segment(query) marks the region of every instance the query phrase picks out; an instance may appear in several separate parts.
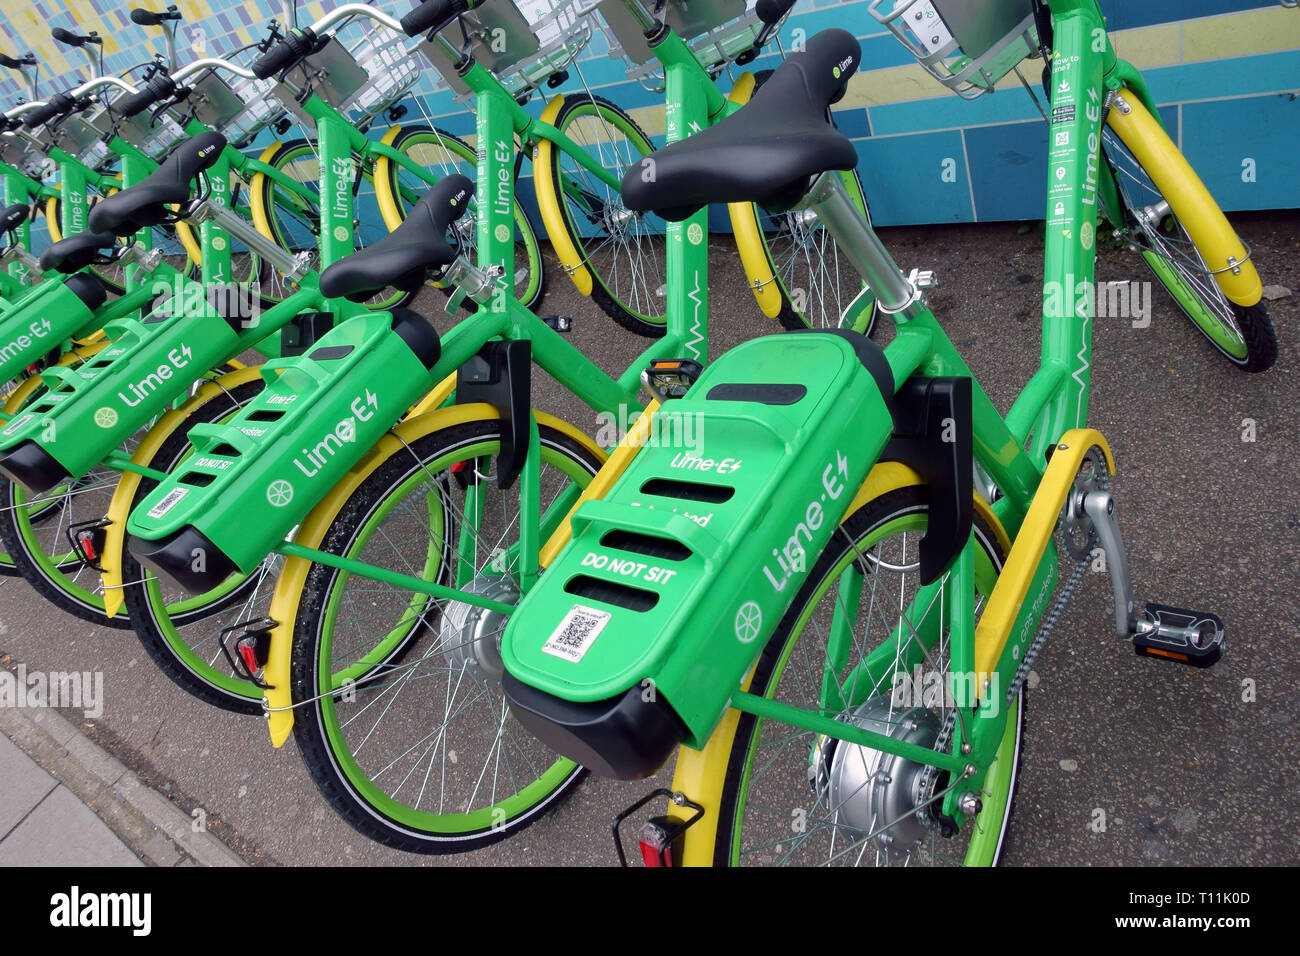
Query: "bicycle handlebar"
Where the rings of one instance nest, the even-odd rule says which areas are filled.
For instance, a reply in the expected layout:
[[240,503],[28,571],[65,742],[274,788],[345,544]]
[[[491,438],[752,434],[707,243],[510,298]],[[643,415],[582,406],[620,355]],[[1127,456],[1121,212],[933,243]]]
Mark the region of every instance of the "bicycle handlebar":
[[172,6],[167,11],[156,13],[144,8],[136,8],[131,10],[130,19],[139,26],[159,26],[168,21],[178,21],[182,19],[181,14]]
[[258,79],[267,79],[297,64],[316,48],[317,40],[316,34],[308,27],[299,33],[290,33],[284,36],[281,41],[257,59],[252,66],[252,71]]
[[400,20],[401,29],[409,36],[417,36],[432,30],[440,30],[459,14],[468,11],[473,5],[472,0],[416,0],[414,8]]
[[75,103],[72,97],[65,93],[57,93],[44,103],[35,105],[23,118],[22,122],[24,127],[29,130],[45,124],[58,117],[71,111]]
[[173,79],[164,72],[159,71],[147,81],[143,88],[137,92],[120,98],[113,103],[113,108],[128,118],[133,117],[145,111],[159,101],[174,96],[177,91],[177,85]]
[[51,32],[53,39],[63,44],[76,48],[84,48],[87,43],[102,43],[99,37],[91,35],[77,35],[63,28],[54,28]]
[[757,0],[755,11],[762,22],[769,26],[774,25],[787,15],[797,0]]
[[[252,68],[252,75],[259,79],[266,79],[295,65],[306,57],[319,50],[327,30],[336,24],[355,16],[365,16],[398,33],[406,32],[399,21],[381,11],[362,3],[348,3],[335,8],[310,26],[285,35],[278,44],[255,61]],[[468,0],[455,0],[464,4]]]

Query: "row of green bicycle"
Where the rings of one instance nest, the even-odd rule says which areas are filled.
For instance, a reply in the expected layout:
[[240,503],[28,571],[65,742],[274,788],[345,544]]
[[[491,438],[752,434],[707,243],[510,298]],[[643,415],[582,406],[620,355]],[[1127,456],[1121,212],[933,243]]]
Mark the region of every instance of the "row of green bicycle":
[[[217,168],[207,179],[219,204],[253,222],[261,234],[298,258],[295,267],[273,266],[254,236],[247,243],[238,233],[211,222],[201,226],[199,239],[185,220],[173,224],[192,262],[204,263],[203,283],[229,307],[269,308],[293,294],[285,276],[301,270],[303,255],[316,254],[323,265],[356,248],[373,244],[376,230],[363,224],[364,184],[374,183],[374,202],[388,227],[398,226],[423,190],[456,168],[473,173],[473,149],[446,134],[424,128],[394,128],[378,140],[362,138],[331,103],[363,97],[377,113],[403,90],[389,85],[378,102],[364,88],[351,92],[311,87],[311,69],[299,66],[306,79],[295,94],[318,128],[318,138],[270,145],[256,161],[232,148],[225,150],[231,169]],[[539,202],[576,267],[568,270],[579,287],[623,323],[649,335],[663,329],[664,251],[653,216],[628,216],[617,199],[613,174],[652,148],[649,140],[621,110],[591,95],[551,98],[542,119],[554,119],[559,148],[542,138],[537,175]],[[843,274],[817,230],[805,228],[781,250],[775,234],[757,229],[758,212],[753,206],[736,212],[750,217],[750,260],[758,263],[752,285],[771,314],[785,323],[837,321],[862,284],[800,278],[817,269]],[[221,60],[192,63],[174,76],[158,69],[140,92],[127,97],[116,118],[136,116],[173,97],[194,112],[185,125],[192,134],[208,125],[250,138],[252,125],[245,114],[212,115],[212,103],[241,103],[250,97],[242,86],[220,101],[214,70],[225,69]],[[70,608],[98,612],[101,601],[78,584],[86,569],[70,563],[63,530],[103,510],[89,482],[82,478],[75,499],[66,498],[62,516],[39,545],[23,544],[25,528],[12,529],[14,562],[22,566],[27,550],[33,554],[32,568],[47,594]],[[322,306],[347,315],[348,304],[324,305],[299,296],[297,310],[286,309],[249,324],[239,342],[241,350],[255,343],[271,356],[280,349],[276,330],[288,319],[297,347],[325,324],[301,312]],[[49,149],[63,169],[64,191],[78,184],[79,162],[56,144],[76,139],[83,123],[71,109],[89,90],[23,110],[28,119],[57,122]],[[516,293],[525,304],[535,305],[544,287],[540,254],[527,216],[516,200],[511,224],[517,249]],[[134,288],[135,297],[108,303],[108,321],[135,311],[165,276],[157,272]],[[100,136],[128,160],[123,182],[138,182],[152,166],[118,136]],[[530,72],[493,85],[521,100],[520,82],[536,87],[555,72],[557,50],[542,50],[551,73]],[[162,26],[172,55],[171,13],[135,12],[137,21]],[[399,304],[415,291],[387,289],[368,299],[370,307]],[[353,211],[329,218],[331,204],[350,187],[354,194]],[[459,224],[459,242],[472,250],[477,230],[472,213]],[[9,386],[16,389],[33,356],[16,354],[6,371],[21,376]],[[62,326],[97,328],[95,318],[66,312]],[[559,44],[559,53],[571,58],[584,42],[581,33]],[[795,315],[788,289],[819,289],[800,299],[804,313]],[[80,245],[65,265],[73,269],[94,252]],[[125,255],[118,253],[111,264],[91,265],[101,273],[121,270]],[[85,225],[85,203],[63,203],[81,217],[66,232]],[[281,112],[261,107],[259,125],[277,122]],[[340,180],[326,186],[320,169],[342,169]],[[345,72],[331,61],[331,84]],[[136,242],[148,248],[150,235],[143,229]],[[78,364],[86,355],[71,352],[65,361]],[[434,58],[449,54],[425,41]],[[774,254],[786,262],[780,271],[771,265]],[[22,391],[10,405],[30,399],[30,391]],[[12,249],[21,251],[26,237],[20,234]],[[250,71],[226,63],[235,75]],[[775,271],[785,272],[786,281],[773,280]],[[251,75],[238,77],[244,84],[257,82]],[[340,52],[324,47],[327,60]]]
[[[92,206],[84,233],[54,243],[40,261],[54,276],[15,296],[0,321],[6,331],[46,320],[45,298],[60,296],[51,343],[105,333],[13,388],[0,441],[5,543],[17,568],[74,614],[129,623],[172,679],[217,706],[266,714],[276,746],[294,731],[318,785],[354,827],[385,844],[429,852],[470,849],[533,823],[589,768],[617,777],[648,777],[681,746],[669,813],[642,828],[647,861],[741,862],[764,816],[812,792],[822,823],[800,838],[755,839],[755,861],[805,850],[831,860],[996,862],[1005,832],[1023,722],[1021,670],[1055,618],[1040,596],[1060,578],[1052,532],[1061,530],[1074,557],[1100,542],[1114,570],[1117,629],[1148,656],[1207,666],[1222,654],[1223,628],[1214,615],[1134,603],[1104,474],[1114,466],[1102,436],[1086,428],[1090,316],[1045,316],[1045,362],[1006,419],[997,415],[925,304],[923,275],[903,276],[872,230],[855,173],[857,153],[829,120],[862,55],[851,33],[824,30],[759,83],[742,76],[725,97],[714,79],[770,42],[793,4],[760,3],[751,19],[720,3],[710,23],[674,4],[611,0],[595,6],[631,61],[662,68],[668,146],[658,152],[629,116],[588,93],[553,97],[535,118],[521,104],[547,75],[524,66],[512,85],[482,37],[528,25],[512,6],[424,0],[400,20],[358,3],[274,37],[249,69],[213,59],[153,74],[133,104],[208,102],[188,78],[221,68],[252,81],[299,76],[292,108],[314,121],[311,178],[259,160],[246,219],[231,175],[241,161],[228,136],[198,128],[155,169]],[[988,14],[1005,29],[914,52],[931,73],[964,95],[997,82],[987,64],[1043,57],[1053,107],[1087,90],[1107,109],[1071,111],[1078,150],[1066,168],[1080,182],[1103,160],[1099,199],[1111,226],[1138,249],[1180,306],[1236,365],[1262,372],[1277,349],[1249,254],[1162,130],[1140,75],[1093,39],[1104,24],[1094,0],[1056,0]],[[469,177],[409,161],[401,131],[370,140],[324,94],[345,75],[333,31],[359,17],[410,38],[474,97],[477,152]],[[615,319],[656,339],[614,379],[564,339],[564,320],[534,313],[534,241],[515,197],[520,143],[532,154],[538,206],[564,270]],[[708,364],[708,204],[728,203],[746,271],[766,315],[806,331],[758,339]],[[534,364],[597,412],[641,415],[613,453],[531,403]],[[923,661],[952,685],[975,673],[991,676],[948,702],[897,708],[891,676]],[[198,225],[198,281],[148,247],[151,229]],[[835,286],[804,285],[776,260],[780,239],[810,239]],[[398,302],[434,280],[461,321],[444,334]],[[237,264],[260,297],[265,273],[284,283],[266,309],[233,309],[218,296]],[[1050,237],[1046,273],[1092,277],[1095,248]],[[361,244],[356,200],[360,181],[373,182],[389,235]],[[563,72],[586,39],[574,26],[531,54]],[[70,114],[90,89],[27,110],[28,129]],[[222,367],[280,330],[279,355],[260,368]],[[867,9],[912,49],[904,18],[917,1]],[[121,267],[124,293],[113,301],[83,270]],[[878,311],[895,319],[895,338],[884,351],[865,337]],[[1065,214],[1074,227],[1096,229],[1095,206],[1082,202]],[[66,511],[100,491],[98,515],[72,522]],[[52,516],[72,550],[40,541]],[[792,289],[821,292],[796,312]],[[678,442],[643,442],[676,425]],[[110,263],[94,259],[120,236]]]

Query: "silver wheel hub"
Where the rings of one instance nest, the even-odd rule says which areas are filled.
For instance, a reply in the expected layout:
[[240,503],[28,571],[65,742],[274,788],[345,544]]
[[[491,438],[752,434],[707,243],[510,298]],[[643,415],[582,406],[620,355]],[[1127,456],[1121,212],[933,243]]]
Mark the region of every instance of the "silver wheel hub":
[[[439,642],[449,666],[454,670],[470,675],[484,684],[499,685],[504,669],[500,649],[502,635],[509,617],[500,612],[461,601],[452,601],[445,607],[440,625]],[[520,592],[514,581],[504,576],[480,576],[463,589],[467,593],[512,605],[518,603]]]
[[[814,750],[808,780],[825,799],[837,825],[872,835],[882,849],[905,849],[929,837],[935,825],[931,814],[921,809],[932,799],[926,765],[869,747],[827,738]],[[904,742],[931,749],[940,735],[941,721],[931,710],[921,707],[891,709],[889,696],[877,696],[860,705],[849,719],[853,725]]]

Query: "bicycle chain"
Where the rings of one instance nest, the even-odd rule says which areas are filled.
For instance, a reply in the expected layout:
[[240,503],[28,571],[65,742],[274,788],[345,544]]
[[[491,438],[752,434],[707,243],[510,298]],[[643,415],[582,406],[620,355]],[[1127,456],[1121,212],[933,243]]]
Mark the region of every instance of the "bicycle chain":
[[[1041,623],[1037,633],[1021,663],[1007,693],[1006,702],[1009,706],[1019,693],[1034,663],[1079,585],[1092,559],[1091,554],[1099,539],[1095,527],[1091,527],[1084,556],[1077,561],[1070,577]],[[923,806],[918,815],[936,821],[939,813],[928,812],[940,771],[934,765],[927,765],[918,778],[917,793],[924,798],[917,801]],[[955,707],[946,716],[932,748],[937,752],[946,753],[953,737],[957,715]],[[1109,490],[1109,476],[1103,470],[1097,481],[1099,489],[1104,492]]]
[[[1098,541],[1097,528],[1091,527],[1084,556],[1078,559],[1069,579],[1041,623],[1038,632],[1025,655],[1009,688],[1005,703],[1010,704],[1019,693],[1037,656],[1041,651],[1064,610],[1081,582],[1084,574],[1092,559],[1091,553]],[[1103,469],[1096,484],[1103,493],[1109,490],[1109,477]]]

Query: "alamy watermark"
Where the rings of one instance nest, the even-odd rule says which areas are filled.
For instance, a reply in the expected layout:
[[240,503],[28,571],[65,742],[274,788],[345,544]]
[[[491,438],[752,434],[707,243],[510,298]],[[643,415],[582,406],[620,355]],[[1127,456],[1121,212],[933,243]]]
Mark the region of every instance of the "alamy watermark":
[[104,676],[102,671],[87,672],[69,671],[29,671],[25,664],[18,664],[15,672],[0,668],[0,707],[81,709],[86,719],[96,719],[102,716],[104,699]]
[[1049,319],[1094,317],[1098,319],[1114,318],[1129,319],[1134,329],[1145,329],[1151,325],[1153,283],[1126,281],[1099,283],[1075,281],[1073,276],[1068,276],[1064,283],[1055,280],[1047,282],[1044,287],[1044,316]]
[[917,707],[951,709],[958,707],[965,708],[978,705],[978,716],[995,719],[1001,712],[1000,678],[996,672],[990,674],[970,672],[962,673],[946,673],[933,669],[926,671],[918,663],[911,671],[899,670],[894,672],[891,699],[892,705],[897,708]]
[[648,431],[633,433],[641,413],[631,409],[626,405],[620,405],[616,414],[611,412],[598,413],[595,440],[603,448],[612,448],[631,435],[630,443],[636,447],[652,447],[677,449],[694,453],[702,453],[704,425],[703,418],[698,414],[661,407],[650,419]]

